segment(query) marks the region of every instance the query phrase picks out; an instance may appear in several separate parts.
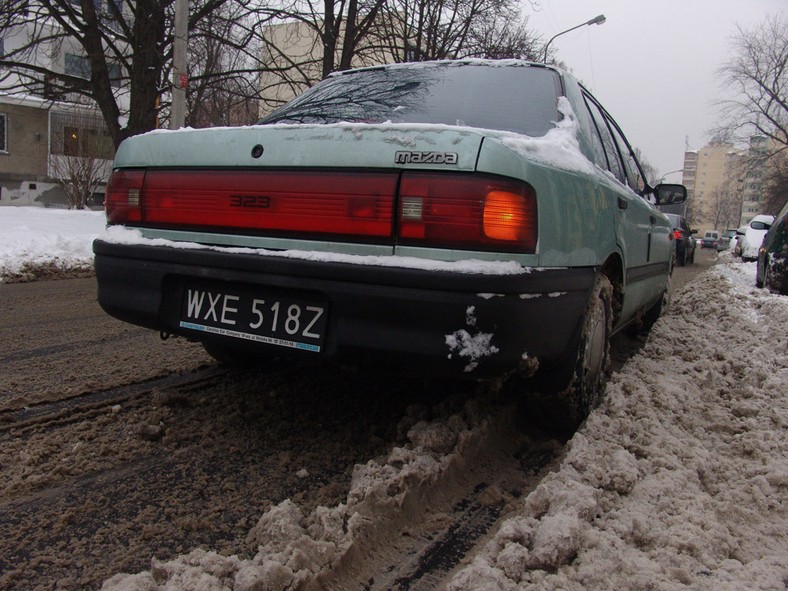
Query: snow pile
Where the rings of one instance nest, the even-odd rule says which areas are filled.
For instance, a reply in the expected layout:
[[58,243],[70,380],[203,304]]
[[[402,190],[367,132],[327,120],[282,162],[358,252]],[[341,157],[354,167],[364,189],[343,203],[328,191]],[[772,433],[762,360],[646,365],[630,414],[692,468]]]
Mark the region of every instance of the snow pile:
[[159,590],[220,591],[284,590],[304,587],[321,588],[321,577],[335,577],[343,570],[352,571],[356,559],[399,530],[406,523],[414,523],[421,519],[426,500],[446,493],[441,483],[462,474],[476,458],[482,442],[499,429],[488,419],[482,417],[474,405],[469,403],[462,413],[441,421],[427,422],[410,416],[403,420],[403,427],[407,429],[408,445],[394,448],[384,461],[372,461],[355,467],[347,502],[332,508],[318,507],[309,515],[304,515],[298,506],[289,500],[284,501],[263,515],[247,536],[247,545],[258,550],[252,560],[201,550],[167,561],[153,560],[151,571],[135,574],[118,574],[105,581],[101,591],[152,591]]
[[[700,276],[675,298],[672,308],[655,326],[645,346],[608,384],[606,401],[572,438],[560,468],[547,476],[502,525],[488,544],[447,584],[450,590],[708,589],[719,590],[784,589],[788,575],[788,521],[784,506],[788,491],[788,401],[785,396],[788,379],[788,299],[753,288],[754,264],[734,263],[729,254],[721,257],[722,263]],[[351,569],[363,551],[417,516],[426,495],[437,493],[445,473],[472,465],[474,448],[492,428],[472,410],[437,423],[416,422],[408,432],[410,445],[392,450],[386,461],[357,466],[347,502],[334,508],[320,507],[306,517],[294,503],[285,501],[263,516],[249,534],[248,542],[259,550],[250,561],[199,550],[167,562],[153,561],[151,572],[115,576],[104,583],[104,591],[320,588],[322,580]]]
[[655,327],[644,349],[609,381],[605,403],[572,439],[560,470],[549,475],[525,500],[517,516],[507,520],[487,547],[448,585],[451,590],[527,589],[562,590],[601,589],[784,589],[788,578],[788,520],[784,506],[788,495],[788,400],[785,393],[788,382],[788,299],[754,288],[754,264],[735,263],[725,254],[722,262],[689,285]]
[[[451,580],[448,589],[638,590],[643,589],[784,590],[788,581],[788,396],[788,298],[754,288],[755,263],[736,263],[729,253],[722,253],[718,264],[677,293],[669,312],[655,325],[643,350],[609,380],[605,402],[573,437],[559,470],[547,476],[464,569]],[[154,560],[150,572],[113,576],[102,589],[121,591],[286,589],[303,584],[319,588],[321,577],[352,569],[354,558],[418,515],[426,499],[447,493],[443,484],[472,465],[485,437],[499,429],[470,407],[461,415],[430,424],[413,419],[406,425],[410,444],[393,450],[385,460],[357,466],[346,503],[306,514],[287,500],[262,517],[247,538],[258,553],[249,560],[202,550],[168,561]],[[103,232],[103,213],[0,207],[0,277],[26,266],[56,262],[90,264],[92,239]]]
[[593,175],[598,170],[582,153],[578,138],[578,122],[567,97],[560,97],[558,101],[558,110],[563,116],[562,120],[555,123],[555,127],[542,137],[535,138],[514,134],[504,137],[503,144],[528,159],[566,170],[579,172]]
[[0,279],[23,276],[27,270],[38,268],[50,268],[62,270],[91,269],[93,259],[92,240],[104,232],[105,216],[103,212],[80,210],[49,209],[38,207],[20,207],[6,206],[0,208]]

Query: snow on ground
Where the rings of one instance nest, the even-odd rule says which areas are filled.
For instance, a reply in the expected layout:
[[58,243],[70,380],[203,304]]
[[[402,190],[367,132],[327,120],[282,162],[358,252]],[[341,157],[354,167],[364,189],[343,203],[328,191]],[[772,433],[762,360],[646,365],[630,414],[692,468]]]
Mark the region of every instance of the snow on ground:
[[[560,468],[548,475],[480,551],[449,583],[449,590],[576,590],[587,589],[622,590],[784,590],[788,584],[788,339],[788,299],[754,287],[755,263],[740,263],[724,252],[717,264],[676,293],[670,310],[655,326],[644,348],[610,379],[604,403],[572,438]],[[154,560],[151,572],[111,577],[102,589],[120,591],[166,589],[281,589],[310,580],[341,562],[379,511],[397,509],[414,487],[428,486],[484,434],[485,422],[467,423],[455,416],[444,424],[415,426],[410,435],[411,445],[393,450],[387,462],[358,465],[347,503],[304,516],[296,505],[287,500],[265,515],[248,534],[260,551],[249,560],[199,550],[166,562]],[[104,230],[101,213],[0,208],[0,276],[28,264],[90,262],[90,240]]]
[[525,501],[519,514],[505,522],[493,540],[451,582],[449,590],[532,589],[558,590],[611,589],[784,590],[788,584],[788,438],[788,298],[754,288],[755,263],[736,263],[730,254],[722,254],[718,264],[689,284],[654,328],[644,349],[609,380],[605,402],[572,439],[561,469],[549,475]]
[[6,278],[18,276],[31,267],[52,267],[62,270],[80,269],[92,266],[93,255],[91,246],[93,239],[104,232],[105,218],[103,211],[52,209],[37,207],[21,207],[5,206],[0,208],[0,283]]

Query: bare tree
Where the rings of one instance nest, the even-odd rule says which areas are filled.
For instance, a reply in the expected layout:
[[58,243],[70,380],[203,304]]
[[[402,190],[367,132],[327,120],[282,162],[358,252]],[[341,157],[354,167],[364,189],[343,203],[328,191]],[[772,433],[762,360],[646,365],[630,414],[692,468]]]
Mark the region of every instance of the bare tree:
[[[16,37],[13,46],[9,43],[0,61],[5,77],[5,89],[19,90],[59,100],[92,99],[100,111],[115,147],[126,137],[153,129],[165,118],[168,110],[170,64],[172,57],[173,0],[39,0],[29,4],[21,0],[6,0],[2,6],[5,21],[12,25]],[[260,35],[260,5],[246,0],[191,0],[188,30],[199,40],[211,29],[205,22],[226,5],[235,7],[229,14],[243,32],[214,39],[218,41],[225,39],[238,59],[222,64],[231,68],[198,71],[196,79],[218,85],[217,80],[234,80],[262,67],[253,38]],[[45,55],[55,59],[44,60]]]
[[262,44],[257,16],[238,3],[228,2],[215,10],[195,25],[189,41],[189,62],[188,66],[190,85],[187,94],[187,110],[186,125],[193,127],[250,124],[260,116],[258,102]]
[[540,40],[527,29],[527,18],[520,15],[520,3],[513,0],[442,0],[437,2],[430,0],[392,0],[386,4],[383,17],[372,32],[380,51],[390,56],[390,61],[400,62],[471,57],[539,59],[538,55],[542,47]]
[[711,221],[715,230],[724,230],[724,229],[738,226],[741,214],[742,202],[741,192],[736,190],[729,185],[722,185],[712,191],[711,195],[707,202],[707,209],[703,212],[705,218]]
[[[324,78],[333,71],[349,69],[352,65],[357,53],[387,0],[290,0],[279,7],[265,9],[266,18],[280,25],[290,24],[289,34],[301,39],[282,37],[268,40],[267,46],[269,54],[282,68],[305,69],[311,72],[305,77],[314,79],[314,65],[319,64],[317,80]],[[308,50],[301,54],[291,52],[294,45],[299,45],[299,40],[301,47]]]
[[788,185],[788,152],[783,152],[772,159],[765,181],[764,200],[764,213],[776,214],[788,200],[788,194],[785,189]]
[[527,28],[528,18],[519,16],[515,7],[502,7],[500,11],[483,14],[473,28],[471,42],[465,53],[467,57],[478,57],[492,59],[522,59],[534,61],[540,61],[544,50],[544,44],[539,36]]
[[690,198],[685,203],[686,206],[684,214],[686,222],[691,228],[699,222],[699,220],[703,218],[703,213],[696,199]]
[[[635,155],[646,177],[644,181],[650,184],[656,184],[659,178],[657,169],[648,160],[640,148],[636,147],[634,149]],[[639,175],[640,175],[640,171],[634,171]]]
[[261,85],[266,111],[280,105],[334,71],[385,63],[471,57],[539,59],[542,42],[527,29],[527,19],[520,17],[518,0],[325,0],[292,0],[286,7],[276,10],[268,9],[267,14],[278,22],[268,28],[265,39],[268,68]]
[[736,139],[745,140],[754,135],[767,137],[773,142],[774,152],[788,149],[788,22],[783,15],[768,16],[762,24],[751,30],[738,27],[733,42],[734,53],[732,59],[720,69],[719,76],[726,91],[733,92],[733,98],[720,101],[724,115],[723,130]]
[[49,174],[60,181],[65,192],[70,209],[84,209],[89,199],[107,180],[111,171],[112,156],[114,152],[112,143],[98,114],[52,112],[52,122],[51,153],[49,157]]
[[262,10],[268,23],[263,36],[263,58],[267,66],[261,81],[261,94],[267,111],[271,110],[308,88],[334,71],[374,63],[382,63],[381,60],[367,62],[360,55],[363,49],[368,50],[370,30],[379,19],[381,9],[389,0],[290,0]]

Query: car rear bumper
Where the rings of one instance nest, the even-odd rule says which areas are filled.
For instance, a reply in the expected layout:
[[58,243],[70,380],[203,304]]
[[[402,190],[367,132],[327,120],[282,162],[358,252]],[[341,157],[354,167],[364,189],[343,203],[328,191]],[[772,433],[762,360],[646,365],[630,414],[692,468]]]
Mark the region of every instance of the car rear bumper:
[[104,311],[124,321],[168,333],[183,335],[197,340],[220,339],[238,346],[252,346],[248,341],[200,333],[180,326],[186,287],[195,282],[209,282],[213,285],[241,285],[316,299],[327,303],[326,339],[319,356],[365,351],[392,357],[404,355],[428,362],[437,373],[454,373],[473,370],[473,375],[497,374],[531,364],[535,357],[543,364],[560,359],[577,338],[579,325],[597,272],[594,267],[525,270],[518,274],[482,274],[308,260],[197,248],[189,249],[137,244],[116,244],[99,239],[94,242],[95,266],[98,284],[98,300]]

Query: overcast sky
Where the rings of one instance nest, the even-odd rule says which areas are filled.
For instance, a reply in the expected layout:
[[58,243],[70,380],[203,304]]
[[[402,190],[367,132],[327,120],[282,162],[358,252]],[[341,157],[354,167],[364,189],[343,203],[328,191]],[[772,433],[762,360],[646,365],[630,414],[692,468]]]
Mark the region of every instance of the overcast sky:
[[[647,160],[658,169],[660,175],[682,168],[686,142],[690,149],[699,149],[707,143],[709,130],[719,121],[713,102],[723,93],[716,72],[732,51],[731,37],[736,33],[736,24],[748,29],[764,21],[767,15],[788,19],[788,2],[784,0],[533,0],[534,10],[527,0],[522,0],[531,27],[546,41],[555,34],[602,14],[607,18],[605,24],[585,26],[554,39],[550,47],[558,51],[557,55],[611,113],[621,126],[631,143],[642,150]],[[681,182],[681,174],[668,175],[668,181]]]

